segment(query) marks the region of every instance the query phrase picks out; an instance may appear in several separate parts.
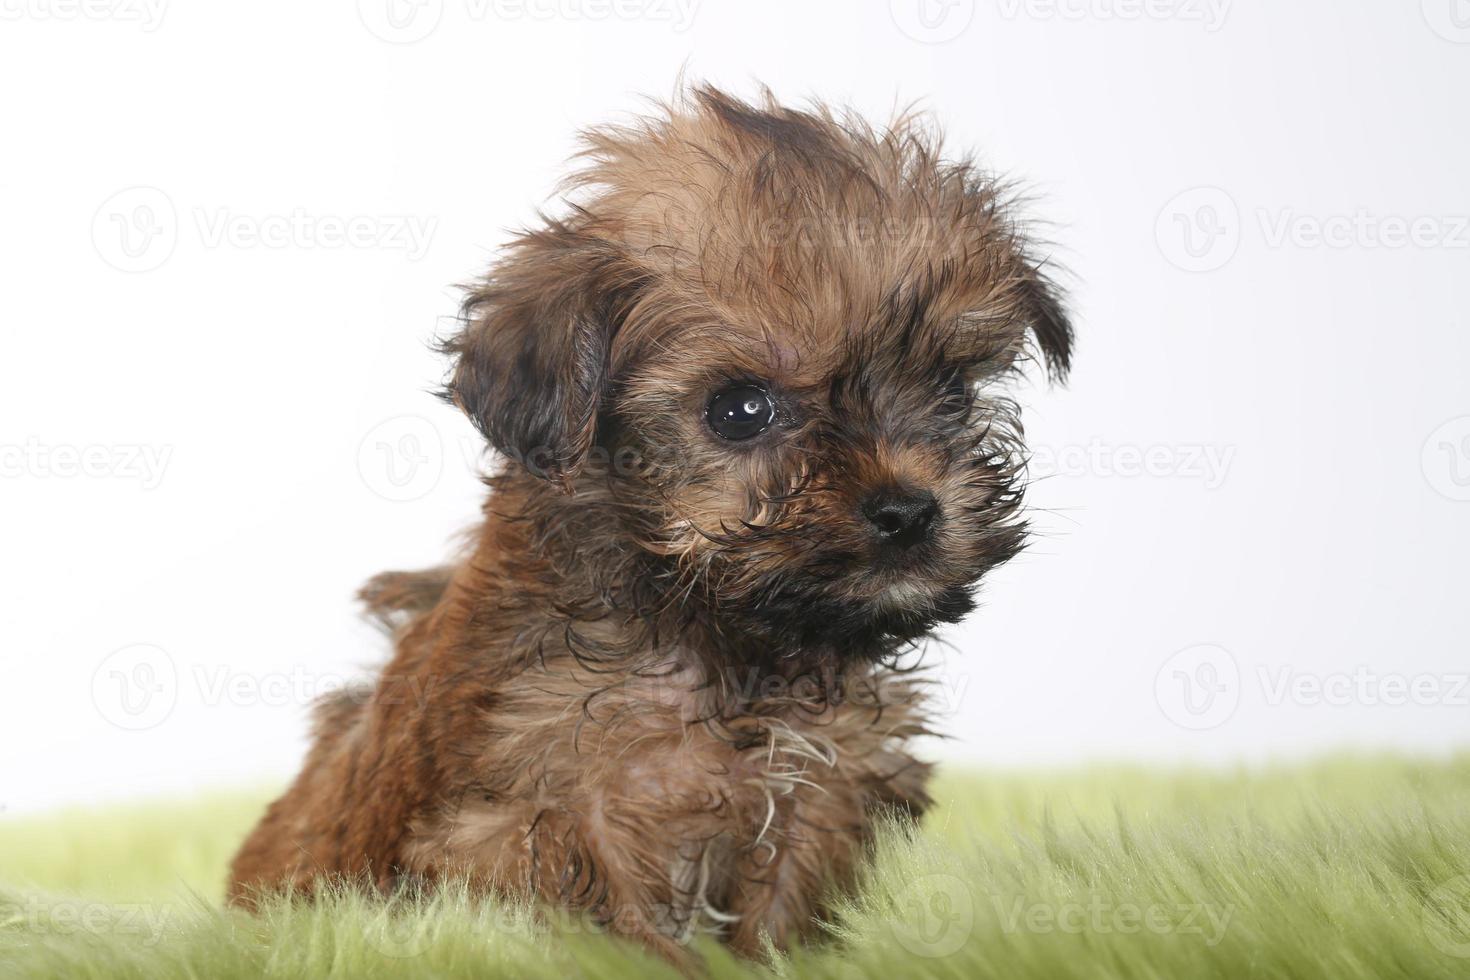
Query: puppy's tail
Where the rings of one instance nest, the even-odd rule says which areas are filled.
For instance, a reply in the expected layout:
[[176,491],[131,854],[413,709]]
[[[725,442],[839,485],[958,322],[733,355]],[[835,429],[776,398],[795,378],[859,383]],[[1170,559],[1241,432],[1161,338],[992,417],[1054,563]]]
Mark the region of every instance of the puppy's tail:
[[395,571],[384,572],[375,576],[359,589],[357,597],[365,605],[365,613],[378,623],[389,633],[394,633],[434,607],[442,597],[455,570],[455,566],[445,565],[415,572]]

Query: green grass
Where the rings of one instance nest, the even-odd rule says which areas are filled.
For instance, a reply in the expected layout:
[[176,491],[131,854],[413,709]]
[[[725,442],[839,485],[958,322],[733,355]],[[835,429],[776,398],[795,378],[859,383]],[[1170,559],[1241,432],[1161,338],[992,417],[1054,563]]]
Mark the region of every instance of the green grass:
[[[715,977],[1232,978],[1470,978],[1470,755],[1447,760],[1334,759],[1308,766],[1251,772],[1157,772],[1129,769],[1047,774],[948,774],[937,787],[941,804],[918,835],[887,830],[859,894],[843,903],[826,941],[761,963],[741,963],[703,940],[696,946]],[[424,899],[381,903],[348,893],[313,905],[279,902],[254,917],[219,907],[225,863],[269,796],[262,793],[0,821],[0,977],[136,978],[325,977],[676,977],[674,969],[576,922],[552,915],[550,925],[525,909],[472,901],[454,888]]]

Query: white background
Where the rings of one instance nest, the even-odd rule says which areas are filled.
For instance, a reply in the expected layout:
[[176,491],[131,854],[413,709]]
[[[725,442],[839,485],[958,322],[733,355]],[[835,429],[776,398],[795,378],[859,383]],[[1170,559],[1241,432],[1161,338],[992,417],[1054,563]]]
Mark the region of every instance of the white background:
[[544,205],[582,126],[620,118],[673,91],[679,71],[750,94],[760,79],[789,101],[817,95],[879,117],[918,99],[945,124],[951,145],[1027,182],[1073,276],[1080,345],[1071,388],[1023,390],[1038,466],[1032,551],[991,578],[983,610],[949,634],[947,755],[979,764],[1262,760],[1353,748],[1449,751],[1470,737],[1466,543],[1470,525],[1470,160],[1470,8],[1463,0],[1312,2],[1169,0],[870,0],[846,3],[548,0],[364,0],[358,3],[0,0],[0,332],[0,804],[13,814],[54,804],[286,778],[300,757],[310,696],[383,657],[381,640],[357,620],[351,593],[372,572],[437,563],[479,506],[473,430],[429,395],[444,368],[426,343],[451,323],[458,283],[482,271],[507,233]]

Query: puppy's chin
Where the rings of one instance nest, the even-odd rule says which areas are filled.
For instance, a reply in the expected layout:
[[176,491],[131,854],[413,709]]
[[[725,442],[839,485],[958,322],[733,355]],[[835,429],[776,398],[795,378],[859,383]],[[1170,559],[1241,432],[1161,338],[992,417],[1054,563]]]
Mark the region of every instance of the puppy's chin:
[[816,582],[789,582],[766,593],[762,600],[736,615],[777,649],[785,648],[793,652],[809,650],[833,654],[844,660],[871,660],[880,658],[923,636],[941,624],[957,622],[974,609],[974,584],[955,584],[936,589],[914,582],[897,581],[871,597],[857,598],[833,589],[830,583]]
[[949,586],[935,591],[903,582],[891,586],[876,599],[864,603],[870,631],[890,641],[904,643],[921,637],[940,625],[957,622],[975,609],[974,586],[961,584]]

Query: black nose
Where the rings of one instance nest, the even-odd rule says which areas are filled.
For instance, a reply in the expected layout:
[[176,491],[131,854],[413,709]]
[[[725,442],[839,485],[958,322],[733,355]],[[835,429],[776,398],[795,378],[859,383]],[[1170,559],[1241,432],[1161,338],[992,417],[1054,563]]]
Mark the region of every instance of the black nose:
[[926,492],[916,493],[888,490],[873,494],[863,503],[863,513],[873,525],[881,541],[905,548],[911,547],[925,540],[938,513],[938,505],[933,495]]

